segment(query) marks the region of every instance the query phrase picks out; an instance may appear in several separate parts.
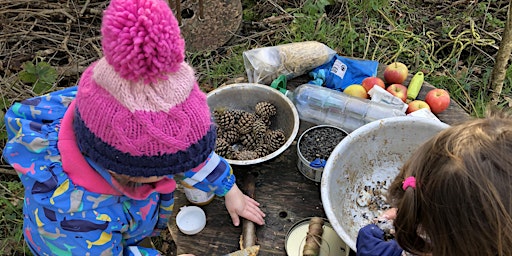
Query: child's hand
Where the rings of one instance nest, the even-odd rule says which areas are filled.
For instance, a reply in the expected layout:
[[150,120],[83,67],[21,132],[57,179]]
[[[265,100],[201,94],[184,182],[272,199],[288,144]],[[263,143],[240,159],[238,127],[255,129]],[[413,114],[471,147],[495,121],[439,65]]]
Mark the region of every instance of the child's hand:
[[389,220],[394,220],[396,217],[397,212],[397,208],[390,208],[382,213],[379,217],[379,218],[383,218]]
[[259,203],[253,199],[246,195],[234,184],[232,188],[229,190],[225,196],[225,204],[228,211],[232,219],[234,225],[237,226],[240,224],[240,218],[238,217],[243,217],[257,224],[262,225],[264,224],[264,219],[265,215],[259,207]]

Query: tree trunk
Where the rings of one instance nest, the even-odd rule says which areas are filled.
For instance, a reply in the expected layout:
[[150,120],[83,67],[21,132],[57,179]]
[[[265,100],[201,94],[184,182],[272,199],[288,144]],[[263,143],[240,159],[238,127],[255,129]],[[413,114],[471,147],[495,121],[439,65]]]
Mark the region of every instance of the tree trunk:
[[509,61],[512,50],[512,0],[510,0],[508,10],[506,24],[502,36],[499,49],[497,54],[495,66],[493,68],[490,86],[491,92],[491,102],[494,106],[499,103],[500,98],[503,86],[503,81],[505,80],[508,62]]

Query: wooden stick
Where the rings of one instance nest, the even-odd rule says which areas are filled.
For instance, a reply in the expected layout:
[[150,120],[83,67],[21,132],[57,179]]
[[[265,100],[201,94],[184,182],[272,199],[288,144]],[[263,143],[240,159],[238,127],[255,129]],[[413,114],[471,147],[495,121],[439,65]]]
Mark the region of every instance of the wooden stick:
[[[255,229],[256,231],[255,225],[252,221],[245,219],[242,222],[242,234],[240,247],[243,249],[248,248],[256,244],[256,236]],[[248,172],[245,176],[244,184],[244,188],[245,192],[249,197],[254,198],[255,186],[255,177],[252,173]]]
[[18,175],[16,171],[13,169],[8,169],[0,167],[0,174],[4,174],[16,176]]

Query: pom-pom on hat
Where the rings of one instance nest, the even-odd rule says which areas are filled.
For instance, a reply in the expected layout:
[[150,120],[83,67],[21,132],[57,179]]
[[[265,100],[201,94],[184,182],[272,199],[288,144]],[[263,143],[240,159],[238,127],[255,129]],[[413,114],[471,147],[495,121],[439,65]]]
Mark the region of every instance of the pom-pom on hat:
[[79,82],[73,125],[79,147],[83,154],[99,165],[116,173],[139,177],[162,176],[186,171],[202,163],[214,149],[215,141],[215,133],[205,95],[199,88],[193,69],[184,61],[184,41],[180,34],[178,23],[166,2],[162,0],[112,0],[103,15],[101,31],[104,57],[95,62],[85,70]]

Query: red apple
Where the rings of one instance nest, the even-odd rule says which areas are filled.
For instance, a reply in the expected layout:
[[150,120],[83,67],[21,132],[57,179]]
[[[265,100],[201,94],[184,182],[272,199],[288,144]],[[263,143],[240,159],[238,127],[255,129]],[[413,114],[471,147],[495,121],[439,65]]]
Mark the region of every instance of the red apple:
[[407,96],[407,87],[401,84],[390,84],[392,85],[388,86],[386,90],[392,94],[392,95],[401,99],[402,99],[403,102],[406,102]]
[[437,114],[438,114],[442,112],[448,108],[450,103],[450,97],[449,92],[443,89],[437,88],[431,90],[426,94],[425,98],[425,102],[430,106],[432,113]]
[[430,110],[430,106],[424,101],[420,100],[415,100],[408,103],[408,107],[406,111],[406,114],[408,114],[412,112],[416,111],[420,109],[426,108]]
[[395,62],[388,65],[383,72],[384,80],[385,78],[386,83],[391,84],[402,84],[406,79],[408,75],[408,69],[406,65],[400,62]]
[[383,80],[378,77],[366,77],[366,78],[362,80],[361,85],[365,88],[366,92],[368,92],[372,89],[374,85],[380,86],[381,88],[385,89],[385,84]]

